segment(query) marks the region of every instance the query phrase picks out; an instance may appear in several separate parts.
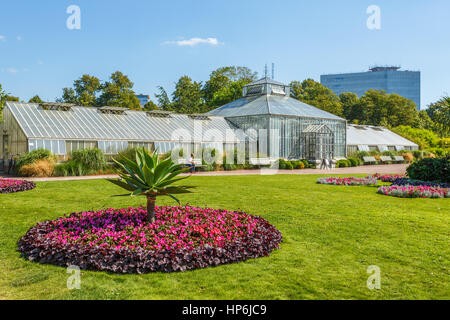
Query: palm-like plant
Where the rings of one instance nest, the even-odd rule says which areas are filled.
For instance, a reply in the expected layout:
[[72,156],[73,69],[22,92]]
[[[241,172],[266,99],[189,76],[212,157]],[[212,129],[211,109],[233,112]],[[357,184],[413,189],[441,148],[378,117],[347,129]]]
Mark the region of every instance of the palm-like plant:
[[169,196],[180,204],[180,201],[173,194],[191,193],[192,186],[174,186],[173,183],[188,177],[175,178],[181,173],[190,169],[185,168],[181,165],[174,164],[170,158],[160,161],[158,151],[149,152],[143,148],[136,150],[136,159],[132,160],[121,154],[120,155],[120,161],[112,160],[118,164],[122,171],[119,180],[113,179],[106,179],[109,181],[131,192],[131,193],[120,196],[146,196],[147,200],[147,221],[152,224],[155,220],[155,205],[157,196]]

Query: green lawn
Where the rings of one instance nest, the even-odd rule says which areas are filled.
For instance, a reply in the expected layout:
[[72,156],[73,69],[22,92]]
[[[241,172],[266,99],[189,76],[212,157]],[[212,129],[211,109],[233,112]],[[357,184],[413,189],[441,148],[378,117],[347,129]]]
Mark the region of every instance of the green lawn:
[[[378,195],[375,187],[350,187],[315,185],[318,176],[296,175],[279,175],[274,176],[245,176],[191,177],[188,184],[197,185],[196,194],[182,196],[182,203],[215,208],[240,209],[267,219],[283,233],[283,246],[269,257],[236,264],[181,273],[134,275],[118,275],[101,272],[82,271],[81,290],[68,291],[66,284],[68,275],[65,268],[49,265],[42,265],[24,260],[16,250],[18,239],[32,226],[40,221],[56,218],[73,211],[96,210],[106,207],[124,207],[143,204],[144,198],[110,197],[123,191],[103,180],[54,182],[42,182],[32,191],[0,196],[0,299],[450,299],[449,265],[450,199],[401,199]],[[368,275],[366,271],[371,264],[381,267],[381,290],[368,290],[366,286]],[[160,198],[157,204],[174,204],[170,198]]]

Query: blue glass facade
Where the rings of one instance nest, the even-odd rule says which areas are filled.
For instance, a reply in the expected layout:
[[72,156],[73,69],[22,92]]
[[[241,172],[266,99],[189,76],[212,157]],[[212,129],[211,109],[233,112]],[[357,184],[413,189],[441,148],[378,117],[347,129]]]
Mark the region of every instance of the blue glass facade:
[[330,89],[338,95],[344,92],[352,92],[360,96],[370,89],[379,90],[384,90],[388,93],[395,93],[412,100],[416,103],[418,109],[420,109],[420,101],[421,97],[420,88],[420,71],[400,71],[395,67],[377,67],[368,72],[353,73],[337,74],[321,75],[320,80],[322,84]]
[[150,98],[149,95],[138,94],[140,95],[136,95],[136,96],[138,99],[140,103],[141,108],[142,107],[148,102]]

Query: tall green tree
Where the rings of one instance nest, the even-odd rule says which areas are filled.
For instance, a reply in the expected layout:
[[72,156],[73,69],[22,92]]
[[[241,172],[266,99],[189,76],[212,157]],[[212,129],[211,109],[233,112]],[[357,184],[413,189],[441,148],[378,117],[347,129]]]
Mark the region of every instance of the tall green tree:
[[343,117],[349,121],[355,123],[359,123],[359,119],[363,119],[363,109],[361,106],[360,101],[358,97],[355,93],[348,92],[344,92],[339,95],[339,98],[342,105],[343,111]]
[[6,94],[6,93],[3,89],[1,83],[0,85],[0,120],[4,119],[3,118],[3,109],[5,104],[6,98],[5,100]]
[[6,102],[9,101],[19,101],[19,97],[15,97],[8,94],[4,91],[1,84],[0,85],[0,120],[4,119],[3,118],[3,110]]
[[256,80],[257,78],[257,73],[246,67],[236,66],[225,66],[217,69],[211,72],[209,80],[205,82],[205,84],[202,89],[203,97],[209,109],[211,109],[230,102],[241,97],[242,91],[242,87],[247,84]]
[[149,111],[155,110],[159,110],[159,109],[158,105],[153,102],[154,101],[149,100],[143,107],[144,110]]
[[443,137],[448,137],[450,134],[450,96],[445,96],[436,102],[431,104],[427,109],[427,113],[431,119],[435,123],[436,131]]
[[74,81],[73,88],[63,88],[63,92],[62,99],[63,102],[72,103],[82,106],[93,106],[97,105],[97,95],[99,94],[101,87],[100,81],[97,77],[85,74],[78,79]]
[[134,84],[129,78],[120,71],[116,71],[111,75],[110,80],[103,83],[101,87],[101,94],[98,100],[98,104],[103,106],[107,105],[110,106],[114,106],[137,110],[140,109],[140,104],[138,99],[132,89]]
[[375,90],[371,89],[364,94],[360,99],[360,103],[363,110],[363,118],[361,119],[361,123],[370,125],[390,127],[405,126],[414,126],[418,121],[418,116],[417,107],[413,101],[396,94],[388,94],[383,90]]
[[40,95],[36,95],[32,97],[29,101],[29,103],[40,103],[45,102],[38,96]]
[[192,81],[190,77],[186,76],[182,76],[178,81],[175,86],[175,90],[172,95],[172,103],[171,107],[173,111],[180,113],[184,113],[188,114],[195,113],[200,113],[205,111],[205,104],[203,99],[201,90],[202,86],[201,82]]
[[343,112],[343,108],[341,103],[337,95],[333,93],[330,89],[317,82],[312,79],[307,79],[302,82],[296,81],[291,82],[291,96],[307,104],[311,105],[328,112],[334,114],[338,116],[342,116]]
[[172,109],[172,103],[166,91],[162,86],[158,86],[158,89],[159,93],[156,93],[155,96],[157,100],[157,104],[160,109],[165,110],[167,111]]

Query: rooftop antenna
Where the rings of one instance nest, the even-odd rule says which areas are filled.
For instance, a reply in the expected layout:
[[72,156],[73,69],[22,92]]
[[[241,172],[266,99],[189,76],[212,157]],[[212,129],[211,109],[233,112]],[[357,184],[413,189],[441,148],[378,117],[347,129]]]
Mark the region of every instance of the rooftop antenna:
[[268,76],[268,67],[266,63],[265,65],[265,78],[269,77]]
[[272,63],[272,80],[276,79],[275,78],[274,76],[275,70],[275,65],[276,64]]

